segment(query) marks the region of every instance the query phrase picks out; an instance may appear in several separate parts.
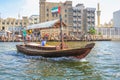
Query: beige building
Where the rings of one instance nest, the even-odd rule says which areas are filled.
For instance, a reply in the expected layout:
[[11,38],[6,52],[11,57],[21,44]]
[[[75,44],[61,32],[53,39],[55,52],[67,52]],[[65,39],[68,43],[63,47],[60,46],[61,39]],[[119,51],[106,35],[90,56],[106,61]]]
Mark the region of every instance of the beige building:
[[51,10],[53,7],[59,7],[60,5],[61,9],[62,20],[66,25],[67,23],[67,35],[69,31],[73,24],[73,20],[72,5],[72,1],[67,1],[63,3],[61,2],[57,3],[51,2],[46,2],[46,0],[40,0],[40,22],[44,22],[52,20],[59,19],[59,14],[57,13],[52,13]]
[[0,19],[0,31],[7,30],[8,30],[9,27],[13,27],[20,26],[27,27],[29,25],[29,21],[27,17],[22,17],[22,19],[9,18],[5,19]]
[[16,36],[20,34],[21,34],[22,27],[27,27],[29,25],[29,21],[27,17],[22,17],[22,19],[18,19],[12,18],[2,19],[1,17],[0,22],[0,41],[9,41],[13,40],[13,41],[17,39]]
[[29,18],[29,23],[30,25],[34,24],[38,24],[39,22],[39,15],[31,15]]

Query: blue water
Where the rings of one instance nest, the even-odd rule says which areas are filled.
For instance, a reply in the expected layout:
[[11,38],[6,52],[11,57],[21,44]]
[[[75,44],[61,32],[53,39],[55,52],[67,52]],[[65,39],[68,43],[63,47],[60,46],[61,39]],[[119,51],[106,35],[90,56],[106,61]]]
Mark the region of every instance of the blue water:
[[102,42],[96,42],[96,44],[95,46],[90,53],[86,58],[81,60],[70,58],[66,58],[64,57],[60,58],[56,58],[48,59],[50,58],[37,57],[27,56],[20,53],[17,53],[16,48],[16,44],[20,44],[22,43],[4,42],[0,42],[0,80],[120,80],[120,42],[118,41],[106,41]]

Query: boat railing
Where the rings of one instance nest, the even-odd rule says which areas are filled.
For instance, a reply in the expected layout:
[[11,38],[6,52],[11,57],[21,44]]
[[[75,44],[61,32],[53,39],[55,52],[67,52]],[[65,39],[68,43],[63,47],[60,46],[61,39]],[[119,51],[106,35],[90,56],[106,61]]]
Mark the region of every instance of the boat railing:
[[40,46],[32,45],[25,45],[25,46],[33,49],[44,50],[58,50],[60,48],[57,46],[42,46],[38,45]]

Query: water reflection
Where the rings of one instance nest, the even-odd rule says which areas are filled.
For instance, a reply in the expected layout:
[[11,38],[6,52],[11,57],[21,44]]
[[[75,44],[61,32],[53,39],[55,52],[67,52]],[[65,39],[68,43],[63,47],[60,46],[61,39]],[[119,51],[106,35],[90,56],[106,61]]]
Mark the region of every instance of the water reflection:
[[76,79],[83,79],[85,80],[92,76],[94,80],[95,77],[96,79],[96,75],[98,79],[98,76],[100,80],[101,78],[101,76],[97,74],[94,70],[94,67],[87,61],[88,62],[73,61],[63,61],[65,60],[58,61],[54,61],[49,59],[45,60],[47,59],[40,60],[42,59],[38,60],[33,60],[35,59],[31,60],[30,61],[31,64],[26,65],[28,69],[24,72],[28,75],[36,75],[36,78],[34,76],[34,79],[39,79],[39,78],[48,79],[52,76],[56,76],[51,79],[73,79],[73,80]]

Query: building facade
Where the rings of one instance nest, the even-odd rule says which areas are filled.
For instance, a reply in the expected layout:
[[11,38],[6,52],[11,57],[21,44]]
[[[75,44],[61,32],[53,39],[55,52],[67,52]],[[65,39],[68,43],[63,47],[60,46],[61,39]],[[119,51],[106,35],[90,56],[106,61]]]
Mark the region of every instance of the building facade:
[[78,4],[74,7],[73,8],[73,23],[72,32],[71,30],[70,34],[75,36],[78,37],[79,37],[81,33],[83,30],[83,17],[84,11],[83,13],[84,7],[84,5],[82,4]]
[[95,10],[97,9],[93,8],[84,8],[86,7],[82,4],[78,4],[74,7],[73,8],[73,24],[72,31],[70,33],[74,36],[78,38],[79,38],[89,31],[90,27],[95,27]]
[[86,34],[88,32],[90,28],[95,28],[95,10],[97,9],[93,8],[88,8],[84,9],[84,15],[83,24],[84,24],[83,28]]
[[5,19],[1,19],[0,22],[0,31],[7,30],[8,30],[9,27],[13,27],[20,26],[27,27],[29,25],[29,21],[27,17],[22,17],[22,19],[9,18]]
[[113,13],[113,17],[114,27],[120,27],[120,10],[117,11]]
[[116,40],[120,40],[120,27],[110,27],[112,28],[108,27],[99,27],[101,28],[96,28],[97,34],[99,35],[100,33],[103,37],[103,39],[109,39]]
[[40,23],[39,22],[39,15],[31,15],[29,18],[29,25],[36,24]]
[[61,2],[57,3],[51,2],[46,2],[46,0],[40,0],[40,23],[43,22],[49,21],[52,20],[59,19],[59,14],[57,13],[52,13],[51,10],[53,7],[59,7],[60,5],[61,9],[61,12],[60,10],[62,17],[62,21],[66,23],[68,27],[67,26],[68,29],[67,30],[67,35],[69,31],[68,30],[70,30],[71,29],[73,24],[71,23],[73,23],[73,19],[72,6],[72,1],[67,1],[63,3]]
[[50,2],[46,2],[46,0],[40,0],[40,22],[45,22],[50,20],[59,19],[59,15],[58,13],[54,13],[54,15],[51,11],[52,8],[55,7],[61,6],[61,11],[63,23],[64,21],[67,25],[67,33],[68,35],[78,37],[78,38],[81,37],[82,32],[83,33],[87,33],[89,31],[90,27],[95,27],[95,10],[97,9],[93,8],[85,8],[83,4],[78,4],[74,7],[72,7],[72,1],[67,1],[63,3],[62,2],[56,3]]
[[18,19],[12,18],[2,19],[1,17],[0,22],[0,41],[9,41],[13,40],[13,41],[19,38],[15,37],[22,34],[21,31],[23,28],[23,27],[27,27],[29,25],[29,21],[27,17],[22,17],[22,19]]

